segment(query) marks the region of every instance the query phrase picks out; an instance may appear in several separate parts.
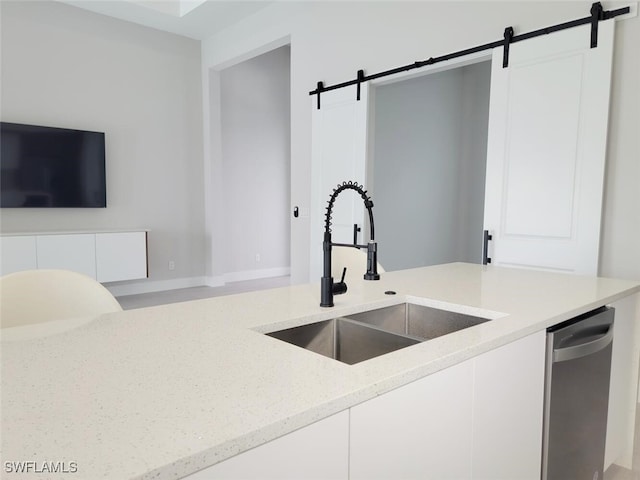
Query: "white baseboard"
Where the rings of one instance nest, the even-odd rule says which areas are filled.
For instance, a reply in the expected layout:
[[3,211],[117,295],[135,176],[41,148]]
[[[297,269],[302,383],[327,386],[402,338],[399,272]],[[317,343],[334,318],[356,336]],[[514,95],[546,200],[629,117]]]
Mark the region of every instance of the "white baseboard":
[[275,277],[290,275],[290,267],[278,267],[274,268],[255,270],[235,272],[231,272],[224,274],[224,282],[227,283]]
[[212,276],[210,277],[206,277],[206,285],[210,287],[218,287],[223,286],[225,285],[225,281],[224,276]]
[[208,285],[206,277],[189,277],[166,280],[142,280],[135,283],[104,285],[115,297],[122,296],[155,292],[201,286]]

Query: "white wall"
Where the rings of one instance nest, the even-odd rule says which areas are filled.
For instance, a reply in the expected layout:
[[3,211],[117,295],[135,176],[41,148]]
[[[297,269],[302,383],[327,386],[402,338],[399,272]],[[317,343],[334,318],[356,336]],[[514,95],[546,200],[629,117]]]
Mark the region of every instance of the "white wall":
[[449,262],[457,257],[459,186],[458,173],[461,168],[462,99],[461,94],[462,75],[458,69],[420,77],[376,88],[375,97],[374,159],[372,195],[375,203],[376,238],[379,244],[378,260],[387,271]]
[[[167,286],[178,286],[186,280],[204,276],[204,248],[205,244],[201,118],[202,114],[199,42],[99,15],[56,2],[2,2],[1,7],[1,33],[2,101],[0,115],[3,121],[102,131],[106,133],[107,209],[4,209],[0,212],[2,219],[2,232],[29,232],[149,228],[149,283],[174,279],[179,282]],[[168,260],[175,260],[175,271],[168,271]]]
[[[457,50],[500,39],[506,26],[512,25],[517,34],[589,15],[589,2],[426,2],[286,2],[274,4],[203,42],[203,76],[208,79],[210,67],[235,61],[285,37],[291,40],[291,65],[292,179],[291,204],[309,208],[311,141],[311,99],[308,94],[321,79],[328,85],[355,78],[358,69],[364,68],[366,73],[372,73]],[[613,85],[600,274],[610,276],[640,279],[640,250],[636,246],[640,233],[640,190],[636,188],[640,172],[637,126],[640,122],[640,90],[640,58],[637,47],[640,43],[640,17],[618,22],[613,77]],[[292,219],[292,280],[300,283],[308,280],[309,250],[308,241],[309,229],[308,218]],[[205,152],[205,161],[212,163],[216,152]],[[205,111],[205,130],[207,125],[209,113]],[[606,9],[614,4],[605,1]],[[210,106],[205,99],[205,109]]]
[[290,214],[289,210],[290,140],[290,48],[285,46],[225,69],[220,72],[222,179],[224,197],[221,222],[224,226],[224,247],[217,259],[225,262],[225,279],[230,281],[286,274],[289,268]]
[[379,248],[378,259],[387,271],[459,261],[480,262],[484,193],[484,169],[486,165],[486,148],[489,96],[490,63],[484,62],[377,87],[375,93],[375,107],[373,181],[372,191],[376,206],[374,210]]
[[482,237],[484,217],[485,178],[486,170],[486,158],[488,134],[489,100],[491,72],[491,62],[485,62],[462,69],[462,123],[469,126],[461,131],[461,149],[462,167],[460,171],[460,200],[458,214],[459,241],[458,245],[460,260],[469,262],[482,263]]

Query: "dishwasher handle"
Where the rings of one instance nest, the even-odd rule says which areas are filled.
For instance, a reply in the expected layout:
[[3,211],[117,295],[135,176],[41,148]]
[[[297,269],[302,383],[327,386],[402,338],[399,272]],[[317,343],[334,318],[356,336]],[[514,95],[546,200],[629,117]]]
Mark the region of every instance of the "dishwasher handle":
[[607,347],[612,342],[613,336],[613,324],[609,324],[605,332],[603,332],[601,336],[591,341],[576,345],[562,348],[557,348],[553,350],[553,361],[554,363],[578,359],[595,353]]

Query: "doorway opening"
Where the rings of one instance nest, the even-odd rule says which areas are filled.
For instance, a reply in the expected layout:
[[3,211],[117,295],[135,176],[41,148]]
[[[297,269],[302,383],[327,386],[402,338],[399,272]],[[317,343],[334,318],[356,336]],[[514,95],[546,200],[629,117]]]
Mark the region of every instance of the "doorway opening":
[[491,60],[483,61],[380,85],[372,89],[370,127],[373,134],[369,141],[368,179],[374,193],[376,226],[376,236],[380,246],[379,261],[387,271],[461,261],[481,264],[491,68]]
[[214,175],[218,175],[217,210],[215,229],[222,229],[221,249],[213,253],[213,262],[226,283],[290,275],[290,220],[289,215],[290,189],[290,46],[285,45],[224,69],[219,72],[220,160]]

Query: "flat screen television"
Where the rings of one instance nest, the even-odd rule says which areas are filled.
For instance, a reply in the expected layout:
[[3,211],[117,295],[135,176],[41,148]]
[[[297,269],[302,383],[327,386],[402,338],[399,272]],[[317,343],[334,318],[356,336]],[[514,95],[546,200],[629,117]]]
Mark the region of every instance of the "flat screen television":
[[99,208],[106,207],[105,141],[105,133],[97,132],[0,122],[0,207],[67,208]]

